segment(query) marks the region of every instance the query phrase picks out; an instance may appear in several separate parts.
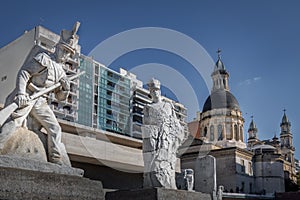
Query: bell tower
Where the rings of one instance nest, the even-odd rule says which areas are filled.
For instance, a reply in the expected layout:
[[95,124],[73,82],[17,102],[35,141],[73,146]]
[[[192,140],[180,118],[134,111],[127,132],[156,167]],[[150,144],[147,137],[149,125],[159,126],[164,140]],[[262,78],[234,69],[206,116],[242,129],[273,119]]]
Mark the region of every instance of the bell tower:
[[233,147],[246,148],[246,144],[244,141],[244,120],[242,116],[239,105],[238,101],[230,91],[228,82],[229,78],[229,74],[225,68],[225,66],[221,59],[221,50],[217,49],[218,58],[215,64],[214,69],[211,76],[213,82],[213,86],[210,94],[207,98],[203,106],[203,108],[199,118],[200,118],[200,137],[203,141],[213,143],[218,146],[222,148]]
[[229,91],[228,81],[229,75],[225,68],[225,67],[221,59],[221,51],[219,48],[217,51],[218,55],[218,59],[215,65],[214,70],[211,76],[212,76],[213,84],[212,92],[216,91],[217,90],[224,90]]
[[252,120],[249,126],[248,133],[249,134],[248,141],[248,148],[251,149],[259,140],[258,141],[258,136],[257,134],[258,130],[255,123],[254,124],[253,116],[251,116]]
[[295,149],[293,145],[293,137],[291,131],[291,124],[288,119],[286,115],[286,111],[284,108],[284,116],[283,114],[281,125],[280,123],[281,131],[280,135],[281,147],[282,155],[283,155],[285,160],[289,162],[294,163],[294,153]]

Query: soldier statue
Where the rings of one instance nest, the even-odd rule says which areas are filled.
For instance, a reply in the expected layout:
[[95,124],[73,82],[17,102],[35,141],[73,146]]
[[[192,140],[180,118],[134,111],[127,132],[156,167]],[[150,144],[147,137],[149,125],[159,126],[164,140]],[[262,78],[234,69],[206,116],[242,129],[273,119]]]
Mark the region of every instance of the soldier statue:
[[[17,77],[15,90],[7,97],[5,106],[9,105],[11,102],[15,102],[18,106],[1,128],[0,139],[0,151],[2,146],[16,130],[18,127],[27,127],[31,130],[45,129],[47,133],[47,145],[48,161],[54,163],[61,165],[63,164],[70,165],[69,159],[66,164],[62,162],[62,151],[66,151],[61,141],[61,128],[53,112],[47,103],[47,99],[43,96],[40,97],[33,100],[29,98],[32,94],[49,87],[57,83],[61,83],[60,87],[54,90],[55,98],[61,101],[66,100],[70,90],[70,83],[63,68],[66,63],[76,52],[76,48],[78,41],[78,37],[76,34],[79,26],[79,22],[77,22],[72,31],[62,30],[60,39],[55,48],[55,52],[50,55],[39,47],[35,46],[30,53],[18,73]],[[26,120],[30,117],[31,120]]]

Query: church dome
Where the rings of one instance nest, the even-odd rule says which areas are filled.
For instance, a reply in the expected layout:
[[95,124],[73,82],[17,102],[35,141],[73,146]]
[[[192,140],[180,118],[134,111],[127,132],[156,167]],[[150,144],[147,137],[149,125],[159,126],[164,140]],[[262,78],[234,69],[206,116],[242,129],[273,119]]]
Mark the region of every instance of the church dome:
[[217,91],[213,91],[209,97],[206,100],[204,104],[202,112],[205,112],[214,109],[225,108],[232,109],[236,109],[240,110],[240,108],[237,100],[236,99],[229,91],[225,90],[215,90]]
[[252,148],[254,150],[260,149],[267,150],[273,150],[277,149],[273,146],[265,144],[259,144],[261,145],[257,145]]
[[255,153],[256,154],[269,153],[273,153],[271,154],[275,153],[276,149],[275,147],[270,145],[264,144],[259,144],[261,145],[257,145],[252,148],[252,149]]

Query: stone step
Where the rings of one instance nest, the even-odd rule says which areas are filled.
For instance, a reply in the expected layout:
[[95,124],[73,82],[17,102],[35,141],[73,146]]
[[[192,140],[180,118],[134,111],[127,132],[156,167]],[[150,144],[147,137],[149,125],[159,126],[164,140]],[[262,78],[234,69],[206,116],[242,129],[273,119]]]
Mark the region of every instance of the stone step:
[[78,176],[71,175],[46,172],[42,172],[29,170],[20,169],[5,167],[0,167],[0,199],[11,200],[20,200],[18,199],[27,200],[84,200],[104,200],[104,194],[102,184],[100,181],[95,181],[85,178]]

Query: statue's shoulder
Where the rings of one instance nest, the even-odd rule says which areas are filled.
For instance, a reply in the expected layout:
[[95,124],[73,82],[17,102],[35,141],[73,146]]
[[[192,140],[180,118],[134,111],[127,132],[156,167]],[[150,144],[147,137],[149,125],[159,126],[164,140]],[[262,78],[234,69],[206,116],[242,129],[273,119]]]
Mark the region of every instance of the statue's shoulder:
[[174,108],[174,106],[171,100],[167,99],[162,99],[162,101],[165,105],[170,106],[173,110]]
[[24,70],[28,72],[32,75],[36,75],[39,74],[50,66],[52,61],[51,60],[50,56],[46,53],[44,52],[40,52],[33,56],[30,56],[26,61],[21,68],[21,70]]
[[52,60],[50,56],[46,53],[44,52],[40,52],[42,53],[38,53],[34,58],[35,62],[36,61],[41,65],[45,67],[47,67],[51,65]]

